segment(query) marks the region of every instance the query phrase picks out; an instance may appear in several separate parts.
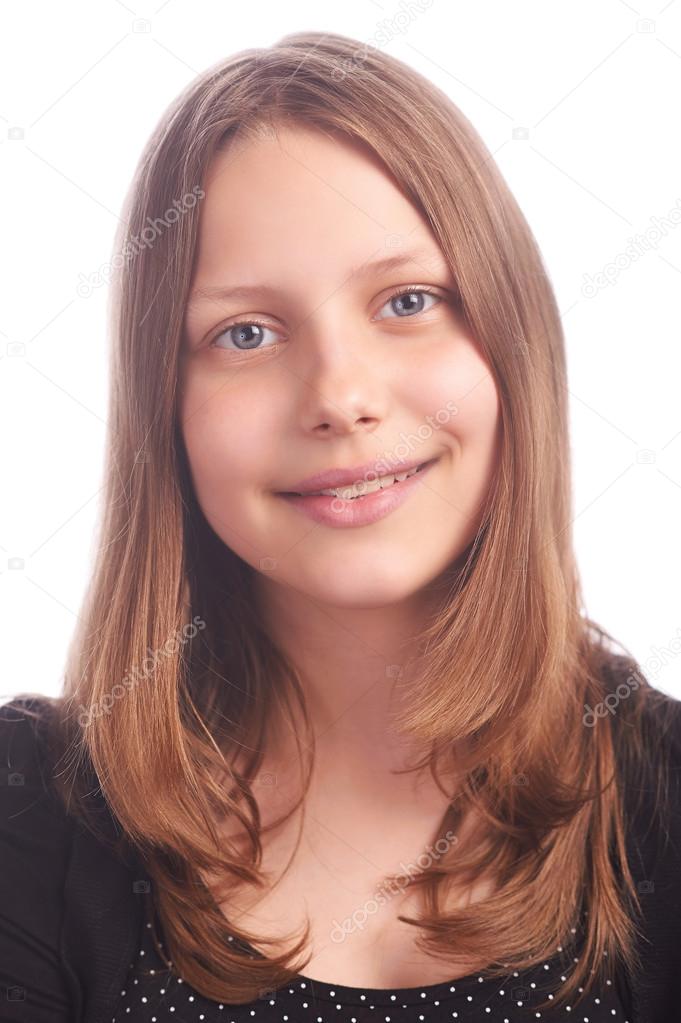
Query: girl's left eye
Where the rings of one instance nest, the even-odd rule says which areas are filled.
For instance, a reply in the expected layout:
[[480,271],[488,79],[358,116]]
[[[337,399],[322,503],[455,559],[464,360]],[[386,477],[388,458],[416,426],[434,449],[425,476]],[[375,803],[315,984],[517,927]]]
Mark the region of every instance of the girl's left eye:
[[[395,292],[391,295],[382,308],[389,305],[399,318],[408,318],[415,313],[420,313],[424,311],[424,300],[422,296],[426,296],[441,301],[443,297],[426,287],[410,287]],[[384,319],[384,316],[379,316],[378,319]]]

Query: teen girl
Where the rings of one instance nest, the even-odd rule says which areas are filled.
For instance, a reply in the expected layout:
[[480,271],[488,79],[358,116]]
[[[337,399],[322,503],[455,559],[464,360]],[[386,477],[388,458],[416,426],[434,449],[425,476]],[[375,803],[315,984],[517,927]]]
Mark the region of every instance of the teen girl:
[[568,1020],[665,1023],[681,1017],[679,938],[681,703],[655,690],[584,611],[573,547],[565,349],[556,301],[531,231],[478,134],[446,96],[407,65],[344,36],[307,32],[234,56],[200,76],[167,110],[144,151],[129,195],[117,248],[106,491],[96,563],[59,699],[26,694],[2,708],[0,976],[5,984],[0,1019],[50,1023],[109,1021],[491,1021]]

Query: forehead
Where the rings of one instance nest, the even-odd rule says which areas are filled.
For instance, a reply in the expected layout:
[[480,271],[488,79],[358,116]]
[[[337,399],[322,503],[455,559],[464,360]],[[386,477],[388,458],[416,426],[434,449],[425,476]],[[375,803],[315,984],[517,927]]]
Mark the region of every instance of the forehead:
[[361,264],[373,256],[394,256],[405,251],[419,251],[421,261],[447,267],[425,218],[408,200],[381,161],[363,144],[312,130],[287,128],[262,138],[238,140],[214,156],[203,185],[206,194],[201,204],[197,269],[202,276],[218,274],[259,275],[326,266],[335,271]]

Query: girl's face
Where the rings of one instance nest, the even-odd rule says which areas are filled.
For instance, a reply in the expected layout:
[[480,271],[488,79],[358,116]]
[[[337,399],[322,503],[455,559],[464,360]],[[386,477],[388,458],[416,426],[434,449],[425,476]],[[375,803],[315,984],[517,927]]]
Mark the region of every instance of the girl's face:
[[[481,506],[496,468],[500,425],[498,394],[490,371],[454,302],[455,282],[427,223],[372,154],[362,146],[312,131],[288,128],[256,141],[242,142],[215,157],[204,185],[197,258],[185,320],[181,374],[181,423],[197,499],[211,527],[236,554],[255,569],[263,586],[285,585],[334,607],[379,607],[415,596],[464,552],[479,526]],[[434,462],[423,476],[354,501],[322,497],[293,501],[283,494],[306,488],[300,482],[325,470],[350,469],[352,480],[367,489],[395,460],[408,466]]]

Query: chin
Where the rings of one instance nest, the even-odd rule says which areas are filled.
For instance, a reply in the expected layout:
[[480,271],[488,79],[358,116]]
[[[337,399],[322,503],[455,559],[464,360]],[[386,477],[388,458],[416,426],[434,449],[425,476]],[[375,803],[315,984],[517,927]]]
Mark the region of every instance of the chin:
[[328,562],[318,558],[308,566],[300,566],[298,570],[287,577],[282,572],[282,581],[316,602],[341,609],[371,609],[392,605],[409,599],[419,592],[430,580],[424,580],[414,565],[411,573],[403,563],[397,567],[388,565],[382,570],[373,565],[353,563],[352,558],[348,558],[343,566],[338,564],[338,558],[335,554]]

